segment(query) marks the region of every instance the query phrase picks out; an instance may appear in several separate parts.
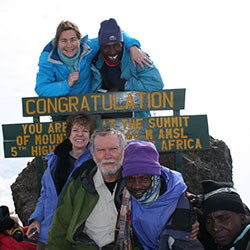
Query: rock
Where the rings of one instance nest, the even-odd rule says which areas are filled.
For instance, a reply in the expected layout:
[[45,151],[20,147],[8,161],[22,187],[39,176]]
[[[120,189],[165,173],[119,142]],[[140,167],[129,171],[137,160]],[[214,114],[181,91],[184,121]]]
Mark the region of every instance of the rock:
[[[211,179],[219,181],[232,181],[232,160],[229,148],[227,146],[223,141],[215,139],[210,136],[210,150],[202,151],[189,151],[183,152],[183,169],[182,171],[184,180],[188,187],[188,191],[193,193],[198,194],[202,192],[202,187],[200,183],[203,180],[207,179]],[[163,166],[167,166],[168,168],[175,169],[174,153],[160,152],[160,162]]]
[[[188,191],[189,191],[195,194],[202,192],[202,188],[199,181],[206,179],[212,179],[220,181],[232,181],[232,160],[229,148],[227,146],[224,142],[210,137],[210,150],[202,151],[191,151],[183,152],[182,158],[183,162],[182,168],[183,170],[183,177],[188,187]],[[11,186],[16,212],[24,225],[27,225],[27,220],[34,210],[35,208],[38,197],[38,190],[36,168],[35,159],[30,163],[28,163],[26,168],[19,174],[15,182]],[[175,154],[172,152],[160,152],[160,161],[161,165],[166,166],[172,169],[175,169]],[[46,162],[44,160],[43,169],[45,170],[46,166]]]
[[[12,194],[16,213],[24,225],[25,225],[29,224],[27,223],[28,219],[33,212],[37,203],[39,195],[38,196],[39,190],[39,186],[37,183],[37,177],[36,162],[35,157],[32,161],[27,163],[27,165],[18,176],[16,180],[11,186]],[[43,171],[47,168],[47,163],[44,159],[43,164]]]

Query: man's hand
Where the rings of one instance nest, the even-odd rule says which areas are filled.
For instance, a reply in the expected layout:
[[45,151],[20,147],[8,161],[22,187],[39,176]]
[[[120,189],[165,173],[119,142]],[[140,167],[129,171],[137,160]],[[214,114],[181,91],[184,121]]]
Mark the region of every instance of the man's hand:
[[143,53],[140,49],[136,48],[138,47],[134,45],[135,46],[130,47],[130,54],[132,62],[134,66],[135,67],[136,67],[136,63],[138,63],[142,69],[143,71],[144,69],[144,64],[149,67],[151,67],[152,62],[147,55]]
[[192,226],[192,230],[190,238],[190,240],[197,240],[197,236],[199,231],[199,222],[196,220],[194,224]]
[[79,72],[71,72],[69,76],[67,81],[70,88],[71,87],[75,84],[74,83],[78,81],[79,77]]

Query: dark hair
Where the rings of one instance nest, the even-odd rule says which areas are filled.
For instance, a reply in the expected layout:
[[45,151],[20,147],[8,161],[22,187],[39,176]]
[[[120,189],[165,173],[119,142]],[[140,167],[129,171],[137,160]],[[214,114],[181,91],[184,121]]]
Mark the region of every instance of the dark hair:
[[77,123],[89,129],[91,135],[96,128],[96,121],[94,117],[90,114],[88,114],[82,111],[79,112],[69,116],[67,119],[66,124],[66,137],[69,138],[71,133],[71,130],[74,124]]
[[56,32],[56,34],[53,40],[53,45],[56,46],[58,45],[58,43],[61,33],[66,30],[74,30],[76,33],[77,38],[80,40],[81,38],[81,34],[77,25],[69,21],[65,20],[63,20],[58,26]]

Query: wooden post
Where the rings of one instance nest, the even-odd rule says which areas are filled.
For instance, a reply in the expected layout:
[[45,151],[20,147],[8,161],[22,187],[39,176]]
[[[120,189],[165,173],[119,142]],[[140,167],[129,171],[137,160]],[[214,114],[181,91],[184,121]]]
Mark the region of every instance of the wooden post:
[[[43,173],[43,164],[42,157],[40,156],[36,156],[35,159],[36,168],[37,176],[37,184],[38,196],[40,193],[41,188],[42,184],[41,186],[41,181]],[[33,122],[35,123],[39,123],[40,121],[40,117],[38,116],[34,116],[33,118]]]
[[[181,173],[182,173],[182,163],[183,165],[182,156],[182,151],[175,151],[175,170]],[[180,110],[174,110],[174,116],[180,116]]]
[[37,182],[38,196],[40,193],[41,188],[42,184],[41,186],[41,181],[43,174],[43,161],[41,156],[36,156],[35,159],[36,166],[37,178]]

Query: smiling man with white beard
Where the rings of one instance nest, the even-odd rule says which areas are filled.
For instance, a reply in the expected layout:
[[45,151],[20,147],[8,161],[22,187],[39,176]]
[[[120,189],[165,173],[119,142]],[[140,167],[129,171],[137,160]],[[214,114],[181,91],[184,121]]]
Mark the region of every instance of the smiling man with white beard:
[[77,249],[93,250],[96,249],[113,249],[114,236],[116,221],[120,204],[119,200],[122,196],[122,191],[124,187],[124,182],[121,176],[120,170],[123,160],[123,155],[126,143],[124,136],[120,131],[110,128],[100,128],[94,132],[90,142],[91,146],[91,152],[96,166],[79,168],[74,174],[72,178],[60,199],[53,220],[47,244],[45,249],[54,249],[67,250],[72,248]]

